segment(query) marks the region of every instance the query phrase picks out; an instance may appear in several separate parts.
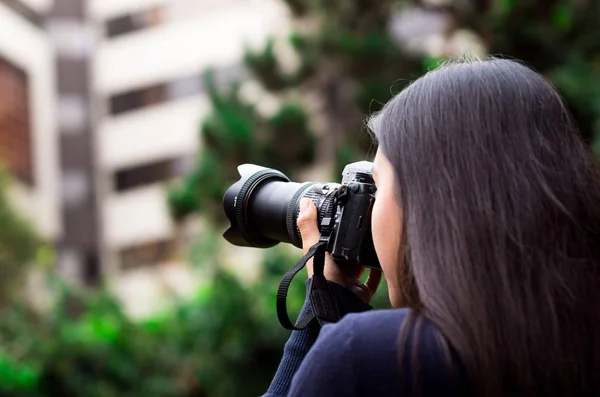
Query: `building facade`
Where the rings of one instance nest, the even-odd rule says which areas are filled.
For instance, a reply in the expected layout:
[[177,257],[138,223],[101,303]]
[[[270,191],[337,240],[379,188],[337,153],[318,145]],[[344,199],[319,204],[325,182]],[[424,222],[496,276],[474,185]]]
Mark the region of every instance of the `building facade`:
[[[207,68],[212,68],[219,83],[241,79],[251,87],[252,83],[243,66],[244,51],[249,47],[262,48],[269,37],[284,34],[290,29],[288,10],[279,0],[0,0],[0,157],[17,180],[11,191],[19,208],[34,222],[43,237],[58,248],[57,268],[64,277],[78,283],[92,285],[108,279],[125,302],[130,313],[142,315],[159,305],[165,294],[193,289],[197,283],[186,262],[189,245],[182,249],[179,231],[169,214],[165,194],[165,183],[189,171],[201,146],[199,132],[201,120],[211,109],[201,77]],[[414,39],[421,26],[438,26],[430,21],[412,28],[404,21],[397,20],[391,26],[399,40]],[[254,252],[231,247],[231,260],[244,274]],[[420,46],[440,41],[428,31],[419,37]],[[409,21],[423,20],[410,15]]]
[[97,182],[96,153],[94,142],[96,134],[93,106],[95,94],[91,91],[92,63],[95,49],[93,25],[89,22],[86,1],[76,0],[52,0],[52,4],[46,15],[46,28],[53,45],[56,69],[55,76],[57,126],[59,133],[60,168],[61,178],[60,198],[61,204],[61,220],[63,227],[63,235],[58,244],[58,268],[64,278],[93,286],[101,280],[103,271],[102,264],[101,219],[99,209]]
[[90,14],[98,33],[97,49],[94,61],[93,89],[98,98],[99,112],[97,131],[98,166],[102,184],[103,238],[105,242],[107,267],[115,272],[178,259],[177,246],[174,240],[174,227],[164,200],[164,181],[182,174],[189,170],[199,149],[199,124],[209,108],[202,81],[202,73],[208,68],[214,68],[217,78],[224,82],[245,76],[242,61],[245,46],[260,46],[269,35],[281,33],[287,26],[287,11],[277,0],[129,0],[91,0]]
[[42,237],[53,243],[61,242],[63,234],[63,226],[61,221],[59,148],[55,106],[55,62],[52,42],[46,33],[43,15],[47,12],[50,6],[49,2],[40,0],[17,1],[13,0],[0,0],[0,158],[14,179],[9,192],[18,210],[31,220]]
[[281,34],[289,27],[286,7],[274,0],[0,0],[0,156],[17,181],[11,191],[19,208],[33,221],[43,237],[58,248],[57,268],[64,277],[78,283],[93,285],[104,279],[111,280],[134,314],[141,314],[153,305],[151,300],[160,300],[160,291],[194,287],[165,198],[165,183],[190,170],[201,144],[199,137],[200,122],[210,109],[202,78],[206,68],[213,68],[219,83],[248,78],[242,64],[244,51],[249,46],[261,47],[269,36]]
[[279,34],[288,28],[287,9],[277,0],[89,0],[88,16],[94,27],[96,40],[92,70],[92,90],[95,96],[95,126],[96,170],[102,249],[103,270],[117,282],[115,286],[126,302],[132,302],[130,312],[140,313],[153,306],[159,306],[163,291],[184,291],[195,287],[194,274],[187,265],[189,245],[182,244],[177,228],[170,215],[165,198],[165,182],[190,171],[201,144],[199,138],[200,122],[210,109],[202,78],[206,68],[212,68],[218,81],[224,83],[237,79],[247,79],[242,63],[246,46],[262,46],[269,36]]

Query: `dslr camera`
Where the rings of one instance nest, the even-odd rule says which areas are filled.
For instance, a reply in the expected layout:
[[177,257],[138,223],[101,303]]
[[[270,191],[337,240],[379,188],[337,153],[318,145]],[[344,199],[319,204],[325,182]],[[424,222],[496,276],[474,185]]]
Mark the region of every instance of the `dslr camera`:
[[303,246],[300,233],[296,224],[299,213],[299,203],[304,198],[309,198],[315,203],[318,214],[318,226],[321,233],[321,240],[326,239],[326,251],[330,253],[337,265],[341,267],[361,265],[379,269],[380,265],[374,249],[371,230],[371,213],[375,199],[376,188],[371,173],[372,163],[364,161],[349,164],[344,168],[341,183],[327,182],[313,182],[301,183],[293,182],[280,171],[251,164],[239,165],[238,170],[241,178],[226,190],[223,201],[224,209],[231,225],[222,236],[229,242],[238,246],[265,248],[274,246],[281,242],[290,243],[299,248]]

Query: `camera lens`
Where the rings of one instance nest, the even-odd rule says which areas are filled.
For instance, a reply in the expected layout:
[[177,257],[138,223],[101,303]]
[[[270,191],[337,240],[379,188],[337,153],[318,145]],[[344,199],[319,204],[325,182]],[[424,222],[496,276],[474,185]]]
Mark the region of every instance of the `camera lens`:
[[241,178],[225,192],[223,203],[225,212],[232,226],[223,234],[226,240],[235,245],[262,248],[272,247],[280,242],[290,243],[301,248],[302,242],[296,223],[301,199],[305,197],[311,198],[316,204],[320,219],[333,211],[333,193],[335,184],[328,185],[318,184],[312,182],[302,183],[291,182],[287,176],[277,170],[246,164],[238,167]]

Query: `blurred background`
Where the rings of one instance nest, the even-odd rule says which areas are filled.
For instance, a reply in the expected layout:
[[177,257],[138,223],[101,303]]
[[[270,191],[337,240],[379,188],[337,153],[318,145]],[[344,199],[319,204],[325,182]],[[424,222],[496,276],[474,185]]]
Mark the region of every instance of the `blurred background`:
[[[227,226],[220,203],[225,189],[237,179],[236,165],[249,162],[279,169],[295,180],[339,181],[344,164],[372,158],[375,150],[364,125],[364,120],[404,87],[448,57],[491,54],[520,59],[548,77],[561,91],[579,122],[587,143],[600,152],[600,0],[4,0],[0,0],[0,353],[0,396],[256,396],[265,391],[277,367],[288,333],[276,322],[275,294],[281,275],[299,259],[301,251],[285,245],[266,250],[232,247],[220,236]],[[289,300],[291,313],[298,313],[304,298],[303,280],[295,281]],[[376,308],[388,307],[385,285],[374,298]]]

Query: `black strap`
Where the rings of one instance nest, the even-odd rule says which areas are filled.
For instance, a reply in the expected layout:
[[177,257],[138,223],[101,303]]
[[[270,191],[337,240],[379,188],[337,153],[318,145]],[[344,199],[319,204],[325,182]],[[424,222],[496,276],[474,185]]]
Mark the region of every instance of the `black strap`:
[[[325,255],[327,240],[322,238],[318,243],[311,247],[307,253],[285,274],[279,286],[276,303],[278,319],[284,328],[292,330],[302,330],[309,324],[312,319],[316,318],[321,325],[331,322],[337,322],[340,317],[337,304],[329,289],[327,282],[324,275]],[[302,317],[298,319],[295,325],[290,321],[286,305],[288,289],[294,276],[303,269],[307,261],[314,256],[314,273],[309,293],[310,309],[305,312]]]

